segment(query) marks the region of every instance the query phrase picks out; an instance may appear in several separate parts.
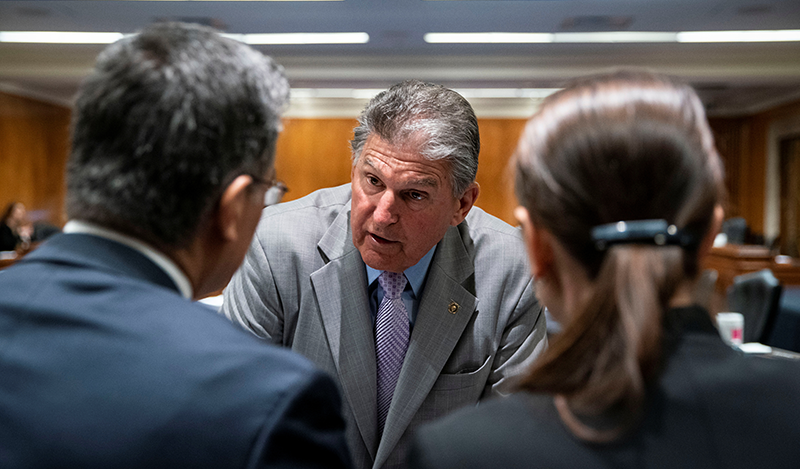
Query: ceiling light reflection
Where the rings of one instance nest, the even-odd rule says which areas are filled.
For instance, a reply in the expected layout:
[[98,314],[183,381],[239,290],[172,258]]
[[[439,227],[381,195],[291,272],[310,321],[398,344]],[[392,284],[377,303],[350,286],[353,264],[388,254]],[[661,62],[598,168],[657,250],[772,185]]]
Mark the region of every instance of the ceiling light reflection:
[[62,44],[109,44],[121,39],[124,35],[118,32],[76,32],[54,31],[0,31],[0,42],[13,43],[39,43]]
[[[542,99],[559,90],[558,88],[457,88],[453,89],[467,99],[480,98],[494,99],[498,98],[523,99]],[[291,88],[291,99],[312,99],[319,98],[352,99],[369,100],[384,89],[361,89],[339,88]]]

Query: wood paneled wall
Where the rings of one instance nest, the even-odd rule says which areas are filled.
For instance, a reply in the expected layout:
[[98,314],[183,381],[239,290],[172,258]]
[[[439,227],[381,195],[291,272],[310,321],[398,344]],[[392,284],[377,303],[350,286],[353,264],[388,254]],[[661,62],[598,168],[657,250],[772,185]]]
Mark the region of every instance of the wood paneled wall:
[[479,123],[481,142],[481,149],[479,157],[479,169],[476,179],[481,187],[481,192],[476,205],[512,225],[518,224],[513,215],[513,209],[518,205],[513,191],[513,174],[510,170],[509,162],[515,150],[526,121],[525,119],[479,119]]
[[730,197],[727,216],[740,216],[745,218],[751,230],[757,234],[763,234],[765,213],[769,136],[770,128],[774,123],[790,119],[797,119],[800,115],[800,100],[776,108],[746,117],[709,119],[715,138],[718,150],[725,163],[727,175],[726,182]]
[[353,130],[357,123],[356,119],[340,118],[342,119],[284,119],[284,129],[279,138],[276,150],[276,159],[275,166],[277,178],[285,182],[289,189],[284,197],[284,201],[293,200],[304,196],[317,189],[344,184],[350,181],[351,156],[350,141],[353,136]]
[[[29,210],[46,210],[52,223],[63,225],[64,172],[68,151],[70,109],[0,92],[0,202],[1,206],[15,200],[25,203]],[[286,119],[277,145],[276,172],[278,177],[287,183],[290,190],[283,200],[293,200],[320,188],[342,184],[350,181],[350,144],[357,119]],[[520,119],[481,119],[479,122],[482,146],[477,180],[481,186],[481,194],[477,204],[487,211],[509,222],[514,223],[512,211],[516,205],[508,172],[508,163],[526,120]]]
[[716,146],[725,167],[725,183],[728,193],[728,202],[726,208],[726,217],[740,216],[742,212],[742,204],[747,205],[748,200],[742,200],[744,194],[750,191],[746,188],[743,192],[741,187],[742,159],[745,149],[749,133],[745,118],[733,118],[717,119],[711,118],[709,122],[713,132]]
[[[285,119],[284,130],[279,139],[276,151],[276,175],[290,188],[283,201],[293,200],[321,188],[343,184],[350,181],[351,155],[349,143],[353,136],[353,129],[357,124],[356,119]],[[512,181],[508,173],[508,163],[526,121],[522,119],[479,119],[481,142],[477,180],[482,188],[477,205],[492,214],[514,225],[513,209],[516,205],[513,193]]]
[[31,99],[0,93],[0,210],[4,210],[7,204],[13,201],[23,202],[29,210],[42,211],[45,215],[45,220],[60,226],[64,223],[63,204],[65,191],[64,172],[68,151],[70,110],[60,106],[44,103]]
[[[70,111],[66,108],[0,92],[0,209],[13,200],[22,201],[29,209],[47,211],[49,221],[59,225],[63,224],[64,170],[68,152],[69,117]],[[710,119],[719,151],[726,165],[726,183],[729,193],[728,216],[743,216],[756,233],[761,233],[764,217],[768,133],[773,122],[800,117],[800,101],[747,117]],[[277,147],[276,169],[278,177],[285,181],[290,189],[284,200],[297,199],[317,189],[347,183],[350,178],[350,142],[356,121],[353,117],[338,119],[286,119]],[[512,212],[516,204],[508,164],[525,123],[525,119],[479,119],[482,145],[477,179],[482,189],[477,205],[506,221],[515,225]]]

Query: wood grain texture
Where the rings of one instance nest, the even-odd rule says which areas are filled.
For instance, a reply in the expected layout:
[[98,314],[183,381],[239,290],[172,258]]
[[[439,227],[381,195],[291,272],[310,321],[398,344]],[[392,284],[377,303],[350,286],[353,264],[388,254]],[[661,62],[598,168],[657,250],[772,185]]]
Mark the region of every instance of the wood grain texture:
[[[296,199],[318,189],[350,182],[351,154],[349,141],[353,138],[353,129],[357,124],[356,119],[284,119],[284,130],[279,139],[276,152],[276,176],[285,182],[290,189],[283,200],[287,201]],[[508,163],[526,121],[522,119],[479,119],[481,142],[477,180],[482,189],[477,205],[492,214],[514,225],[513,209],[516,205],[511,180],[508,173]]]
[[489,213],[515,226],[517,222],[513,215],[513,210],[518,204],[514,194],[513,181],[513,173],[509,164],[527,120],[523,119],[479,119],[479,124],[481,140],[481,150],[479,158],[479,169],[476,179],[482,188],[477,205]]
[[63,206],[65,190],[64,173],[68,152],[70,109],[22,97],[0,93],[0,202],[2,211],[11,201],[19,201],[25,204],[28,210],[40,211],[46,221],[60,226],[64,223]]
[[713,118],[708,120],[713,133],[716,146],[725,168],[725,184],[728,195],[726,210],[726,217],[740,216],[741,211],[741,193],[739,185],[742,164],[745,159],[745,148],[746,118]]
[[279,138],[276,149],[276,177],[285,182],[289,189],[282,201],[294,200],[319,189],[343,184],[350,181],[351,156],[350,145],[354,128],[357,124],[356,119],[284,119],[284,129]]
[[771,125],[782,120],[796,119],[800,114],[800,101],[798,101],[750,116],[731,118],[715,118],[709,119],[715,138],[718,150],[726,166],[726,185],[730,196],[727,216],[743,216],[754,234],[763,234],[765,213],[769,135]]
[[[70,109],[21,97],[0,93],[0,202],[3,206],[13,200],[23,201],[29,209],[47,211],[49,221],[59,225],[63,224],[64,172],[68,151]],[[296,199],[318,189],[346,183],[350,180],[350,142],[356,118],[320,119],[284,119],[284,130],[277,143],[276,175],[290,187],[284,201]],[[768,132],[772,122],[800,116],[800,101],[751,116],[731,118],[715,118],[710,120],[720,153],[726,165],[726,184],[730,197],[728,211],[729,216],[743,216],[758,234],[763,226],[764,217]],[[509,164],[526,119],[485,118],[479,120],[482,144],[477,182],[482,186],[477,205],[511,224],[516,224],[512,211],[516,204]]]

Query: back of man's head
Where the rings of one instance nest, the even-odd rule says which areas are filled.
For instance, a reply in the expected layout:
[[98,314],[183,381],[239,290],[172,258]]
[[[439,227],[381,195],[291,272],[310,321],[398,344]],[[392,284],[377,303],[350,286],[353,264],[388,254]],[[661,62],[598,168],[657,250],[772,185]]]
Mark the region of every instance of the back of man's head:
[[281,67],[266,56],[239,42],[222,37],[209,28],[177,23],[160,23],[112,44],[99,57],[92,73],[81,86],[73,117],[72,152],[67,168],[67,214],[70,218],[92,222],[166,248],[182,248],[190,244],[202,224],[212,214],[225,187],[239,175],[251,175],[258,181],[273,164],[275,142],[280,128],[280,113],[288,100],[289,88]]

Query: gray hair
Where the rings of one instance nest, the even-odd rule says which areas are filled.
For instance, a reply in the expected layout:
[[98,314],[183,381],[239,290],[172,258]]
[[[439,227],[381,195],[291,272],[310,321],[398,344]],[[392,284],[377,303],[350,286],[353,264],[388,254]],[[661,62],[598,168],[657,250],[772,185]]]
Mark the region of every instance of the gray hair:
[[276,139],[281,126],[280,114],[288,102],[289,89],[282,67],[269,58],[242,43],[222,37],[210,28],[178,23],[159,23],[110,45],[100,55],[93,71],[81,86],[74,113],[71,156],[67,166],[67,213],[69,217],[97,223],[159,245],[181,247],[191,242],[201,225],[215,209],[225,187],[239,175],[247,174],[261,179],[272,166]]
[[413,145],[428,160],[444,160],[449,163],[451,170],[451,180],[454,196],[460,197],[474,180],[477,172],[480,143],[477,119],[471,106],[461,95],[440,85],[413,80],[409,80],[395,85],[371,99],[359,117],[359,125],[354,130],[354,137],[351,143],[353,154],[353,164],[357,163],[369,134],[373,133],[393,145]]

